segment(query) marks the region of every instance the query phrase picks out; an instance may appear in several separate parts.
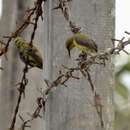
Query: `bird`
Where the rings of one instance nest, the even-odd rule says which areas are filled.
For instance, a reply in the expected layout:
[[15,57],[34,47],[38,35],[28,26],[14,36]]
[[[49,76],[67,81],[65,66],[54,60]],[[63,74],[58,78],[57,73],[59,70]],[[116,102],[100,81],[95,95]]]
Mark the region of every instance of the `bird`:
[[25,64],[30,66],[31,67],[36,67],[40,69],[44,68],[43,67],[43,61],[42,56],[40,52],[33,44],[31,45],[27,42],[21,37],[15,37],[14,39],[15,45],[19,53],[20,57],[20,58]]
[[91,56],[92,53],[97,53],[98,49],[97,45],[96,44],[89,35],[81,33],[77,33],[67,39],[65,43],[65,45],[68,51],[69,56],[71,56],[70,51],[75,47],[79,48],[80,50],[86,53]]

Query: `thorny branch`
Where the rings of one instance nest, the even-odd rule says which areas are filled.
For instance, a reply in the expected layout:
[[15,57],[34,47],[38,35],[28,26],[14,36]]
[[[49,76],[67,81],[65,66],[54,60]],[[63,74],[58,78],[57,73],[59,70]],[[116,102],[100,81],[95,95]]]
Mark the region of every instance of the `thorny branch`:
[[[102,107],[100,95],[96,93],[93,83],[91,79],[91,74],[90,76],[89,70],[90,66],[96,64],[102,65],[103,64],[105,66],[106,59],[107,61],[112,55],[119,54],[120,51],[122,51],[126,53],[126,54],[130,54],[128,52],[124,50],[124,47],[128,44],[130,44],[130,40],[123,42],[124,38],[123,38],[120,40],[112,39],[113,46],[112,48],[108,48],[106,51],[97,53],[97,54],[88,58],[87,57],[84,53],[82,53],[79,55],[78,62],[78,67],[74,68],[66,68],[69,70],[63,74],[64,73],[60,73],[60,76],[59,74],[58,78],[48,85],[48,81],[46,79],[46,83],[48,87],[48,89],[46,91],[45,95],[49,93],[51,89],[55,86],[62,85],[67,86],[65,83],[71,78],[72,78],[72,73],[75,71],[79,71],[83,74],[82,75],[86,77],[86,73],[87,75],[89,84],[90,84],[92,91],[94,94],[94,101],[96,110],[99,117],[100,118],[101,126],[104,127],[104,122],[102,118]],[[71,28],[72,33],[77,33],[81,31],[81,27],[77,27],[75,23],[70,20],[69,13],[69,9],[66,3],[68,3],[72,1],[73,0],[59,0],[59,5],[56,7],[52,9],[54,10],[61,9],[63,15],[66,20],[69,24],[70,30]],[[71,75],[67,77],[63,82],[62,79],[63,78],[65,78],[66,73],[71,73]],[[114,42],[117,41],[118,41],[118,45],[116,48]],[[128,34],[130,34],[130,33],[126,32]],[[57,83],[58,80],[59,83]],[[55,84],[56,81],[56,85]]]
[[[43,20],[42,14],[43,10],[42,12],[42,2],[46,0],[36,0],[34,3],[34,7],[30,9],[27,9],[26,13],[24,17],[23,23],[15,32],[10,35],[12,36],[7,36],[7,38],[9,38],[7,42],[7,43],[4,48],[1,49],[1,51],[0,55],[5,54],[8,50],[9,44],[12,39],[12,38],[16,37],[24,31],[29,24],[32,24],[31,19],[31,18],[34,14],[35,12],[35,16],[34,18],[35,20],[34,27],[31,37],[31,41],[30,43],[31,45],[34,38],[37,27],[37,25],[39,17],[41,17]],[[16,119],[19,109],[20,101],[21,103],[22,94],[25,95],[25,88],[28,82],[28,78],[27,80],[26,75],[28,72],[28,65],[25,65],[25,67],[23,71],[23,75],[20,83],[18,83],[19,86],[18,91],[19,89],[19,94],[18,98],[17,103],[13,117],[10,128],[8,129],[13,130],[14,130],[16,121]],[[23,130],[25,125],[26,126],[27,122],[29,122],[34,118],[36,118],[36,115],[40,112],[41,108],[41,106],[39,105],[36,111],[33,115],[35,114],[32,119],[25,122],[24,121],[24,125],[22,125]]]
[[[90,73],[90,66],[95,65],[93,64],[102,65],[106,66],[105,65],[106,61],[114,55],[119,54],[120,51],[124,51],[127,55],[129,53],[124,50],[124,47],[129,44],[130,44],[130,40],[123,42],[124,38],[120,40],[112,39],[113,47],[108,49],[103,52],[99,52],[96,54],[92,56],[88,57],[83,53],[80,54],[78,59],[77,60],[78,63],[76,67],[72,68],[67,67],[63,65],[63,68],[67,71],[63,72],[60,69],[59,74],[55,80],[51,82],[47,80],[45,80],[47,87],[44,91],[43,93],[43,97],[39,97],[37,100],[38,105],[31,117],[31,119],[25,121],[21,115],[19,115],[19,117],[23,122],[21,126],[21,130],[25,130],[25,127],[31,127],[27,125],[27,124],[33,120],[38,117],[40,117],[40,114],[41,108],[45,108],[45,104],[47,100],[47,97],[52,89],[61,85],[67,87],[66,82],[71,79],[74,79],[79,80],[80,78],[75,76],[74,73],[79,71],[83,76],[88,78],[88,81],[94,94],[94,102],[97,113],[99,116],[102,128],[104,124],[102,117],[102,105],[100,95],[96,93],[91,77]],[[9,45],[12,39],[22,33],[30,24],[34,25],[32,34],[31,35],[30,45],[31,44],[33,43],[33,41],[37,27],[37,24],[40,16],[43,21],[42,12],[42,2],[48,1],[46,0],[36,0],[34,4],[34,7],[30,9],[27,9],[26,13],[24,17],[23,23],[16,31],[11,34],[11,36],[5,36],[3,37],[8,38],[7,43],[0,42],[1,44],[0,52],[0,56],[4,55],[6,58],[6,54],[8,50]],[[28,71],[28,66],[26,65],[24,69],[22,78],[20,83],[18,84],[19,86],[18,91],[19,89],[19,95],[18,99],[13,118],[11,123],[10,130],[14,130],[16,119],[18,113],[19,107],[21,101],[22,93],[24,96],[25,90],[25,88],[28,82],[28,80],[26,77],[26,75]],[[70,30],[71,28],[72,33],[76,33],[81,31],[81,27],[78,27],[75,23],[70,20],[69,11],[69,7],[68,9],[67,3],[73,1],[71,0],[59,0],[59,5],[52,9],[61,9],[62,12],[66,20],[69,24]],[[114,42],[118,40],[118,44],[116,48]],[[32,20],[32,15],[33,17],[35,13],[34,22],[33,24]],[[127,34],[130,34],[128,31]]]
[[4,46],[4,47],[0,49],[1,53],[0,51],[0,56],[4,55],[3,54],[5,55],[7,53],[9,45],[12,39],[13,38],[14,38],[21,34],[29,25],[33,23],[31,20],[32,16],[34,16],[34,12],[36,15],[35,19],[34,17],[35,20],[34,27],[31,37],[31,42],[30,42],[31,44],[34,38],[35,32],[37,28],[37,23],[40,16],[42,19],[42,11],[43,13],[42,9],[41,5],[42,7],[42,2],[46,0],[36,0],[34,3],[34,7],[30,9],[28,8],[26,11],[26,13],[24,17],[22,25],[20,27],[19,26],[15,32],[11,32],[13,33],[9,36],[4,36],[4,38],[8,38],[7,42]]
[[[91,87],[92,91],[93,92],[95,96],[94,97],[95,101],[96,101],[96,97],[97,99],[96,95],[97,95],[93,84],[91,78],[90,74],[89,73],[88,69],[91,64],[105,64],[105,62],[101,63],[103,62],[97,63],[99,62],[95,61],[96,57],[91,57],[90,61],[89,62],[90,65],[89,65],[85,62],[83,62],[87,59],[87,55],[83,53],[79,55],[79,59],[76,60],[79,60],[79,63],[78,63],[80,67],[79,66],[80,70],[79,68],[80,71],[83,75],[84,76],[86,77],[86,73],[87,73],[88,79],[88,81]],[[64,17],[69,24],[70,30],[71,28],[72,33],[77,33],[81,32],[81,27],[76,26],[76,24],[70,20],[69,15],[69,9],[66,3],[68,3],[72,1],[73,0],[59,0],[59,5],[56,7],[52,9],[61,9],[62,13],[64,16]],[[97,111],[97,112],[99,116],[102,128],[103,126],[104,128],[104,123],[102,118],[102,109],[100,109],[101,111]],[[97,110],[98,104],[96,104],[97,102],[95,102],[96,111]],[[103,57],[100,58],[104,60],[105,58],[106,57],[101,58]],[[68,77],[68,79],[64,81],[64,83],[69,79]],[[84,68],[85,66],[85,70]],[[99,96],[100,98],[100,95]]]
[[36,10],[35,11],[36,17],[34,19],[35,21],[33,31],[31,35],[31,39],[30,44],[32,44],[35,34],[37,27],[37,25],[39,17],[41,17],[42,21],[43,20],[43,16],[42,15],[43,11],[42,8],[42,4],[43,0],[39,0],[34,3],[35,5]]
[[[120,51],[123,51],[125,46],[128,46],[126,45],[130,44],[130,40],[123,42],[122,40],[118,40],[114,39],[112,40],[119,41],[117,47],[114,47],[106,49],[104,52],[99,52],[96,54],[92,56],[86,58],[86,60],[83,59],[85,59],[83,55],[84,54],[80,54],[78,60],[78,66],[74,67],[75,68],[70,68],[63,65],[63,66],[66,70],[65,72],[59,71],[59,75],[57,77],[54,81],[50,82],[47,80],[45,80],[47,87],[44,91],[43,94],[43,99],[46,99],[50,92],[54,87],[58,87],[58,86],[62,85],[66,87],[67,87],[66,83],[68,80],[73,78],[74,79],[78,80],[81,78],[74,76],[74,73],[78,71],[81,72],[82,75],[86,77],[87,74],[89,84],[90,84],[92,91],[94,94],[94,102],[97,113],[100,119],[101,125],[103,128],[104,126],[104,122],[102,116],[102,106],[100,95],[96,93],[89,71],[90,71],[90,66],[95,65],[93,64],[101,65],[105,65],[105,64],[112,56],[120,53]],[[103,59],[103,63],[102,61]]]
[[77,33],[81,31],[81,27],[78,27],[75,23],[70,20],[69,9],[67,5],[67,3],[71,2],[73,0],[59,0],[59,5],[58,6],[53,8],[53,10],[61,9],[62,13],[64,16],[64,17],[69,24],[70,30],[71,28],[72,33]]
[[[34,119],[38,117],[40,117],[39,114],[41,110],[41,108],[45,108],[45,104],[48,98],[47,98],[49,94],[54,87],[57,87],[61,85],[67,87],[69,87],[66,84],[68,80],[73,79],[79,80],[80,78],[75,76],[74,73],[80,71],[82,75],[86,77],[87,75],[93,94],[94,92],[94,102],[97,113],[100,119],[101,124],[102,128],[104,126],[104,122],[102,118],[102,110],[103,104],[102,106],[100,95],[96,93],[95,88],[94,90],[94,85],[93,85],[91,77],[89,73],[90,66],[94,65],[95,64],[99,65],[105,65],[105,63],[103,64],[102,61],[107,62],[108,59],[112,57],[112,55],[120,54],[118,53],[123,50],[126,45],[130,44],[130,40],[124,42],[121,40],[111,39],[114,40],[119,41],[117,47],[112,46],[114,47],[108,49],[103,52],[100,52],[95,55],[91,56],[86,58],[84,53],[80,54],[78,60],[77,58],[78,64],[75,68],[70,68],[62,64],[63,68],[67,71],[63,72],[60,70],[58,75],[56,79],[54,81],[50,82],[47,80],[45,80],[45,82],[47,86],[47,88],[42,92],[43,96],[38,98],[38,106],[34,113],[32,115],[30,120],[24,121],[23,122],[21,126],[21,128],[30,127],[26,124],[32,121]],[[98,60],[98,63],[95,61]],[[121,43],[122,45],[122,46],[120,45]],[[22,116],[21,118],[23,119]],[[20,129],[23,130],[25,129]]]
[[22,123],[20,127],[20,130],[25,130],[26,127],[31,127],[31,126],[27,124],[29,123],[35,119],[39,117],[41,118],[40,113],[41,109],[45,107],[45,104],[43,100],[43,97],[38,97],[37,100],[37,105],[38,105],[36,109],[33,114],[32,114],[30,119],[26,120],[24,120],[24,119],[20,114],[19,117],[21,119]]
[[28,71],[28,67],[26,64],[25,67],[23,71],[23,74],[21,82],[16,85],[19,85],[18,92],[19,90],[19,94],[18,98],[17,103],[14,114],[11,124],[10,128],[8,129],[10,130],[14,130],[15,126],[16,119],[19,108],[20,102],[21,102],[22,94],[26,93],[25,92],[25,88],[28,83],[28,78],[27,80],[26,75]]

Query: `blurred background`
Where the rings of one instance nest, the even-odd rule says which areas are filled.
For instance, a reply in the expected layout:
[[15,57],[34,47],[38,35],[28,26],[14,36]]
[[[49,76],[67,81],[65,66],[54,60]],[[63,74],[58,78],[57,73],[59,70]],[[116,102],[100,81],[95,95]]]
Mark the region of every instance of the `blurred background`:
[[[121,54],[115,57],[115,90],[114,94],[115,110],[115,130],[129,130],[130,128],[130,91],[130,56],[122,52]],[[116,21],[115,22],[116,26],[115,35],[116,39],[122,39],[120,38],[124,37],[126,38],[123,40],[127,40],[130,36],[124,33],[126,31],[130,32],[130,16],[129,14],[130,10],[130,6],[129,8],[130,1],[128,0],[116,0],[116,18],[115,16]],[[129,52],[130,52],[130,46],[128,46],[124,49]]]

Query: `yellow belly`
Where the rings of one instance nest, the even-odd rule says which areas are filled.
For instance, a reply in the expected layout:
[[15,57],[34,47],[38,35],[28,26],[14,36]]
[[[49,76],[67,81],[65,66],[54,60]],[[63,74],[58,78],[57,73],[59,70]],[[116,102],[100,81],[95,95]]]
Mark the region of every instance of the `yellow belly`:
[[74,45],[82,51],[86,52],[87,54],[92,55],[90,54],[96,52],[91,49],[79,44],[77,44],[77,43],[74,39],[73,43],[74,41]]

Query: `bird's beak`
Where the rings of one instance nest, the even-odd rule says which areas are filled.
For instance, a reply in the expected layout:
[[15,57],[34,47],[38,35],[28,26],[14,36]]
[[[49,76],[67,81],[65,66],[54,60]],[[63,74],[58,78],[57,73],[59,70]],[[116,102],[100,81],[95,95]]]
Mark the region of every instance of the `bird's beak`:
[[71,56],[69,48],[67,48],[69,57],[71,58]]

